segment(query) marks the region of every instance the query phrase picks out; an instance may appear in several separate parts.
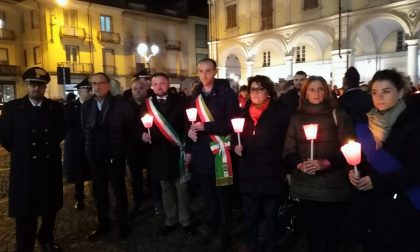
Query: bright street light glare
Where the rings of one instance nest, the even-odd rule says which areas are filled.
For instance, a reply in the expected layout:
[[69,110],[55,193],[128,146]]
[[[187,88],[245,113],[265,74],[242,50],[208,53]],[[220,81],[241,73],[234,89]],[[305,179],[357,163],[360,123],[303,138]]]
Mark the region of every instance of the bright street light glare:
[[159,51],[159,47],[157,45],[153,44],[151,47],[151,51],[153,55],[154,53],[154,55],[158,53]]
[[67,5],[68,1],[66,0],[56,0],[56,2],[58,5],[63,7]]
[[148,49],[146,44],[144,43],[140,43],[137,48],[137,52],[141,55],[144,55],[147,51]]

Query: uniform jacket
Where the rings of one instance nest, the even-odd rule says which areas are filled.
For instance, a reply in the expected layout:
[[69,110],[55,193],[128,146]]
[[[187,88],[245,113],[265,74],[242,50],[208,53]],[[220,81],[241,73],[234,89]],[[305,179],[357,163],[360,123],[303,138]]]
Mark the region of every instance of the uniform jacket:
[[[180,148],[168,141],[157,127],[155,120],[151,129],[150,128],[151,134],[150,157],[150,167],[153,176],[161,180],[168,180],[180,177],[179,168]],[[156,96],[153,95],[152,102],[170,124],[175,131],[177,132],[179,136],[183,141],[185,133],[186,113],[185,111],[187,103],[185,98],[177,95],[168,94],[165,104],[161,104],[157,101]],[[146,132],[147,130],[143,128],[142,132]],[[143,106],[146,107],[145,103]]]
[[346,227],[353,232],[353,235],[366,237],[386,243],[394,243],[409,244],[415,242],[419,248],[420,242],[418,238],[420,236],[420,212],[416,210],[410,201],[405,191],[413,185],[420,186],[420,118],[416,115],[410,115],[406,109],[398,118],[393,126],[390,134],[384,143],[382,148],[385,150],[401,163],[402,169],[385,175],[377,173],[365,159],[359,167],[362,177],[369,174],[373,185],[373,189],[368,191],[360,191],[354,190],[349,211],[349,217],[346,223]]
[[62,207],[63,199],[62,168],[60,142],[64,139],[65,129],[65,122],[64,118],[63,107],[60,103],[44,98],[40,107],[34,107],[27,96],[12,101],[5,104],[4,109],[0,122],[0,140],[3,147],[11,153],[10,177],[9,192],[9,215],[12,217],[24,217],[55,213]]
[[[338,108],[336,109],[337,125],[335,123],[332,111],[328,104],[324,103],[316,105],[305,103],[305,105],[292,116],[287,133],[284,151],[284,156],[292,167],[292,174],[291,195],[302,199],[326,202],[342,202],[347,201],[350,193],[349,183],[347,177],[346,161],[339,148],[348,141],[353,135],[353,130],[352,123],[344,111]],[[314,159],[328,159],[331,163],[331,167],[323,171],[319,171],[314,175],[305,174],[296,168],[297,164],[310,157],[310,141],[307,140],[303,129],[303,125],[317,123],[318,127],[317,137],[314,141]]]
[[73,182],[89,180],[91,179],[91,173],[88,161],[86,157],[86,153],[84,148],[85,142],[85,138],[81,123],[81,104],[80,100],[76,100],[65,105],[64,110],[66,122],[66,133],[64,145],[64,159],[63,164],[64,172],[68,182]]
[[[210,139],[209,134],[214,134],[224,136],[231,134],[233,131],[231,120],[233,118],[239,113],[239,104],[237,96],[231,88],[229,82],[224,79],[216,79],[214,82],[213,87],[210,93],[207,97],[203,94],[204,100],[215,121],[204,123],[205,130],[201,132],[198,132],[198,140],[194,143],[188,139],[189,146],[187,146],[187,152],[190,151],[192,155],[191,166],[194,172],[210,175],[215,174],[214,157],[210,149]],[[195,100],[202,92],[203,85],[201,83],[195,88],[191,98],[190,107],[195,107]],[[197,116],[197,121],[201,121],[198,115]]]
[[[285,105],[277,101],[270,101],[270,104],[260,117],[256,126],[254,128],[254,123],[249,114],[249,110],[250,102],[248,102],[244,110],[245,123],[243,133],[240,134],[243,151],[240,159],[239,176],[239,185],[242,193],[261,195],[268,194],[277,195],[281,194],[284,187],[286,171],[287,165],[282,156],[283,149],[286,132],[291,114],[289,108]],[[233,135],[232,142],[237,146],[237,136]]]

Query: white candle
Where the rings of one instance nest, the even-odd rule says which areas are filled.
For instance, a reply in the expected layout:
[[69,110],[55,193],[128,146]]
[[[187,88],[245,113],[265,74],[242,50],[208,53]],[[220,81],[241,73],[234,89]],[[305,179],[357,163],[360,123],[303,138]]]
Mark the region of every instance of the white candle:
[[310,150],[310,159],[313,160],[314,146],[314,139],[316,139],[317,132],[318,126],[318,124],[310,124],[308,125],[303,125],[303,127],[305,134],[306,138],[311,141]]
[[233,126],[235,134],[236,133],[237,133],[238,141],[238,145],[241,146],[240,135],[243,131],[244,124],[245,118],[235,118],[230,120]]
[[360,164],[361,160],[361,144],[357,142],[350,140],[349,142],[341,147],[341,150],[346,159],[347,162],[351,165],[353,165],[355,173],[356,176],[359,177],[359,172],[356,165]]
[[[147,128],[148,133],[150,136],[150,129],[153,125],[153,116],[148,114],[145,114],[141,119],[142,122],[145,128]],[[148,142],[151,144],[151,141]]]
[[195,108],[189,108],[191,109],[187,109],[186,112],[189,120],[192,124],[196,121],[197,113],[197,109]]

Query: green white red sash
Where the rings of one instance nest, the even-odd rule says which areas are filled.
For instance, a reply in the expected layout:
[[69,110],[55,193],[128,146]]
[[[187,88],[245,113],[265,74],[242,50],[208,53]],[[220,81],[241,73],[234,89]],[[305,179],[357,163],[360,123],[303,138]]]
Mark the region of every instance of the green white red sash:
[[[230,147],[230,137],[228,136],[225,137],[211,134],[208,135],[212,141],[210,144],[210,148],[212,152],[215,156],[215,166],[216,182],[216,186],[225,186],[233,184],[233,177],[232,164],[230,155],[229,151]],[[195,99],[195,104],[200,118],[202,122],[208,122],[215,121],[209,110],[201,94]]]
[[171,125],[165,118],[158,110],[152,101],[152,97],[146,99],[146,104],[148,111],[154,118],[154,123],[165,138],[174,145],[178,146],[180,149],[179,167],[180,175],[180,180],[184,182],[188,181],[190,179],[186,179],[185,176],[188,175],[184,165],[185,149],[185,143],[181,139],[178,134]]

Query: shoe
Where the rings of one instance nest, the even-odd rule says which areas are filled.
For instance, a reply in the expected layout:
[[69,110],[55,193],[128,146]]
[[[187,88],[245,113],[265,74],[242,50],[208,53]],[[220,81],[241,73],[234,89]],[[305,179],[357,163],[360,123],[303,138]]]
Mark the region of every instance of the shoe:
[[44,243],[46,244],[41,244],[41,251],[44,252],[58,252],[62,251],[60,247],[57,245],[53,243]]
[[87,236],[87,240],[93,241],[101,237],[109,232],[109,228],[98,228],[98,229],[92,232]]
[[154,210],[154,215],[158,216],[162,214],[162,209],[159,207],[155,207]]
[[195,226],[191,224],[190,225],[182,227],[184,231],[187,235],[193,236],[197,235],[197,230]]
[[79,211],[83,210],[85,207],[85,203],[84,205],[83,201],[77,201],[74,206],[75,209]]
[[176,225],[172,226],[165,225],[165,227],[159,232],[160,236],[166,236],[171,233],[176,229]]

